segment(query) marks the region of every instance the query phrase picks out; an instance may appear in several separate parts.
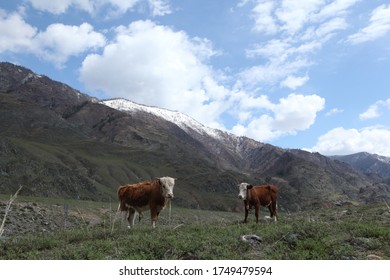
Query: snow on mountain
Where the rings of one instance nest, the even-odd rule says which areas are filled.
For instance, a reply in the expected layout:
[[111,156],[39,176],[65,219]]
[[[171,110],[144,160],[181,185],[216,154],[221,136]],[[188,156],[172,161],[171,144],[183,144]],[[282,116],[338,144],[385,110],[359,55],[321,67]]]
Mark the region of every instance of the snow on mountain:
[[375,154],[374,157],[376,157],[377,160],[386,164],[390,164],[390,157],[389,157],[378,155]]
[[104,100],[100,103],[113,108],[121,111],[128,112],[134,112],[141,111],[149,113],[155,115],[175,124],[188,133],[192,130],[196,132],[201,135],[207,135],[212,137],[216,139],[219,139],[222,132],[216,129],[211,128],[207,127],[188,116],[184,114],[179,112],[161,108],[143,105],[130,101],[126,99],[119,98],[117,99]]

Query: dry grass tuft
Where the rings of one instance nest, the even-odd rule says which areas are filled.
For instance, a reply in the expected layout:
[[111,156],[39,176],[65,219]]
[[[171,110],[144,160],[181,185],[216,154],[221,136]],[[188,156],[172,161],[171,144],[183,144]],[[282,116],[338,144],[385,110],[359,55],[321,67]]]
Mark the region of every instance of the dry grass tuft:
[[13,196],[11,196],[9,201],[6,207],[4,216],[2,222],[1,226],[0,227],[0,238],[3,235],[4,231],[4,227],[6,219],[7,216],[11,208],[11,206],[13,202],[17,197],[18,194],[22,188],[22,186],[19,187],[19,188]]

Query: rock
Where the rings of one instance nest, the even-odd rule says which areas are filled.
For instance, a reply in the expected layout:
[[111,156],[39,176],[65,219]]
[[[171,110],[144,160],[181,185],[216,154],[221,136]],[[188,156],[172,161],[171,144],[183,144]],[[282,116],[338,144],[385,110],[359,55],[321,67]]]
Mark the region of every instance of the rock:
[[370,260],[382,260],[383,258],[374,254],[369,254],[371,255],[367,255],[367,259]]
[[243,235],[242,237],[241,235],[241,240],[245,242],[248,242],[252,244],[258,244],[262,242],[263,240],[262,238],[256,235]]
[[344,256],[343,255],[342,260],[356,260],[358,259],[354,256]]
[[285,238],[286,242],[290,245],[296,245],[296,244],[299,239],[299,235],[294,233],[289,233]]

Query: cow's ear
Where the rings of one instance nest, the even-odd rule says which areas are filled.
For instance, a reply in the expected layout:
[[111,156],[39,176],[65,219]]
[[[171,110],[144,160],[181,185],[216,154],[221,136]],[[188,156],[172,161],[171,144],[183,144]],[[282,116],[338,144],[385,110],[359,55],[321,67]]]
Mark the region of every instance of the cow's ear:
[[247,189],[252,189],[253,187],[253,185],[249,184],[247,185]]

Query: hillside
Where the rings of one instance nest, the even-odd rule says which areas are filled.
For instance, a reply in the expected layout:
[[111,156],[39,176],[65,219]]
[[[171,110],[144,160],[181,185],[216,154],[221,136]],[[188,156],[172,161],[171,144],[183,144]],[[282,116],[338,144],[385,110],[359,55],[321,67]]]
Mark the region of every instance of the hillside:
[[[8,63],[0,63],[0,193],[8,194],[14,192],[20,184],[24,186],[22,195],[42,196],[97,200],[101,201],[116,200],[116,189],[121,184],[167,175],[178,178],[175,190],[175,203],[184,207],[208,209],[231,210],[241,209],[242,205],[237,198],[237,184],[243,181],[254,183],[274,182],[280,186],[280,209],[290,211],[321,206],[330,206],[341,201],[367,201],[367,195],[361,196],[361,188],[374,186],[377,180],[354,169],[349,165],[320,155],[297,150],[286,150],[246,138],[205,127],[189,117],[177,112],[137,104],[123,99],[100,101],[47,77],[38,75],[28,69]],[[386,189],[378,198],[370,191],[369,202],[390,196]]]
[[354,154],[342,156],[332,156],[332,158],[349,164],[354,168],[359,171],[369,174],[376,174],[385,178],[390,178],[390,158],[388,157],[368,153],[364,152]]
[[[358,206],[346,205],[331,209],[320,209],[290,213],[282,213],[278,224],[261,219],[260,224],[255,224],[253,212],[249,217],[248,223],[242,224],[243,214],[238,213],[192,209],[173,207],[171,218],[168,211],[163,211],[155,229],[151,229],[149,216],[141,220],[131,232],[117,221],[112,232],[111,222],[115,212],[108,203],[69,201],[69,212],[65,231],[63,209],[57,201],[39,200],[32,202],[23,198],[18,198],[5,229],[4,239],[0,239],[0,259],[9,260],[21,259],[38,260],[54,259],[63,260],[73,259],[78,260],[127,260],[131,259],[156,260],[202,259],[207,260],[368,260],[390,260],[390,211],[384,203],[367,206]],[[248,235],[258,237],[254,239],[247,238],[249,242],[243,241],[243,237]]]

